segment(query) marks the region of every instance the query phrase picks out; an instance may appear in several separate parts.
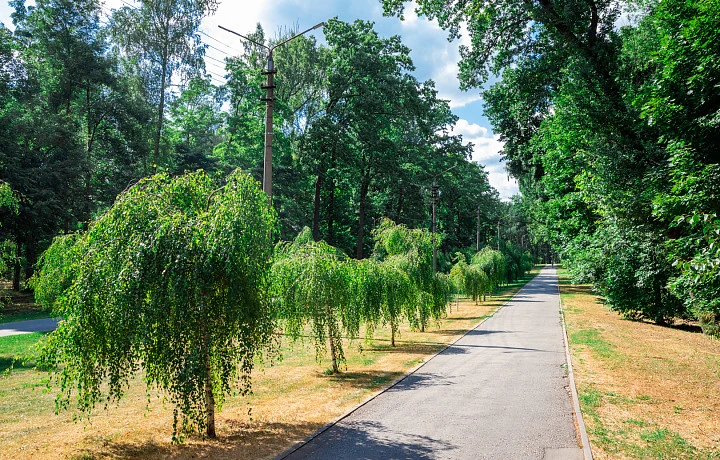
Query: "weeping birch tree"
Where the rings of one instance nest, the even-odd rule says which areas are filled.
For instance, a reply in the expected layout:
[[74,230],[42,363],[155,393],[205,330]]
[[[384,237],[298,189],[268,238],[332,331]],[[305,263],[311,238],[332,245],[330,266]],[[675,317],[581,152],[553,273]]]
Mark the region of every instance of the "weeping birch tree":
[[411,327],[424,331],[430,319],[439,320],[446,312],[446,306],[450,298],[452,290],[447,279],[439,274],[433,273],[432,262],[432,247],[441,243],[425,229],[410,229],[403,225],[398,225],[388,219],[383,219],[373,233],[376,240],[375,257],[381,259],[392,260],[395,266],[405,272],[415,288],[414,310],[408,317]]
[[352,275],[352,269],[346,257],[333,247],[323,242],[312,242],[311,230],[307,229],[298,236],[295,243],[282,243],[278,246],[276,258],[272,268],[272,295],[276,303],[277,313],[288,334],[296,339],[303,335],[306,326],[310,326],[318,360],[329,348],[333,373],[339,373],[339,364],[345,361],[342,339],[344,332],[355,338],[359,330],[361,319],[354,305],[350,279]]
[[174,178],[161,174],[144,180],[121,195],[110,210],[89,226],[88,232],[58,238],[41,258],[39,275],[33,280],[37,299],[65,319],[50,337],[43,355],[44,364],[54,366],[61,390],[56,401],[58,409],[68,408],[74,395],[81,417],[88,416],[97,404],[116,402],[124,395],[131,378],[142,369],[147,386],[161,389],[174,404],[173,441],[179,441],[185,433],[204,429],[207,437],[215,437],[215,411],[233,389],[245,395],[250,389],[255,357],[272,338],[273,318],[265,295],[273,247],[271,233],[277,218],[256,181],[244,173],[234,172],[222,186],[201,172]]
[[464,258],[465,256],[461,254],[462,258],[452,267],[449,275],[456,293],[471,297],[476,304],[478,300],[485,297],[489,284],[489,280],[487,275],[480,266],[468,264]]
[[485,294],[493,292],[505,279],[505,262],[503,254],[500,251],[494,250],[489,247],[485,247],[473,256],[471,261],[471,265],[476,267],[485,273],[487,279],[486,284],[486,288],[483,293],[483,300],[485,300]]

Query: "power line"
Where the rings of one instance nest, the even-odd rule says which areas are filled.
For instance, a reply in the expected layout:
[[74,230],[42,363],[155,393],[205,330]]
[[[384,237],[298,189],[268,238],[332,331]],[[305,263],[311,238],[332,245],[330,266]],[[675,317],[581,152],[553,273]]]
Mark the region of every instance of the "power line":
[[223,65],[224,67],[226,64],[226,62],[210,56],[206,55],[205,58],[219,63]]
[[214,46],[207,43],[208,42],[203,42],[203,44],[215,50],[228,56],[232,56],[231,54]]
[[231,50],[241,54],[243,54],[243,51],[241,51],[219,40],[205,32],[199,29],[199,33],[206,36],[207,37],[224,46]]
[[212,71],[207,69],[205,69],[206,73],[208,73],[215,76],[223,79],[224,81],[226,78],[226,77]]
[[221,70],[225,71],[226,69],[226,67],[224,65],[218,64],[214,62],[207,62],[204,64],[209,65],[211,65],[220,69]]

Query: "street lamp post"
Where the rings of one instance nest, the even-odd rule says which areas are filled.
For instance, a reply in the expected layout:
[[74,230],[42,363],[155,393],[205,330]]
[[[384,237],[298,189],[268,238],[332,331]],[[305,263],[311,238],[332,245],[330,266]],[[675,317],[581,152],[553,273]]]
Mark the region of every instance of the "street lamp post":
[[263,170],[263,190],[272,200],[272,159],[273,125],[274,90],[276,86],[274,81],[274,77],[277,72],[274,67],[273,52],[279,47],[300,36],[325,25],[326,23],[322,22],[286,40],[271,47],[267,46],[241,34],[221,26],[217,26],[221,29],[236,35],[254,44],[267,50],[268,54],[267,59],[267,70],[262,73],[268,77],[265,85],[260,87],[266,91],[266,96],[260,100],[266,102],[265,129],[265,140]]

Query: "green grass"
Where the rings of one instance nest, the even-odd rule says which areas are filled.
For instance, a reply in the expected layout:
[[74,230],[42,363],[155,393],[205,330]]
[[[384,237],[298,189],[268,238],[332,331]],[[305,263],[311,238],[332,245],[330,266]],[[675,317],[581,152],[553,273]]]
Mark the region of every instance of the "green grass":
[[570,333],[570,340],[571,344],[584,346],[591,350],[596,356],[607,359],[617,358],[618,356],[613,345],[601,337],[600,333],[601,332],[594,328],[583,329]]
[[0,324],[4,324],[14,322],[31,320],[40,319],[50,318],[51,316],[47,312],[41,311],[30,311],[14,314],[3,314],[2,310],[0,310]]
[[4,337],[0,337],[0,372],[4,372],[12,367],[14,369],[30,368],[34,367],[34,360],[32,358],[36,351],[36,345],[49,333],[42,333],[38,332]]
[[580,387],[578,393],[583,413],[587,417],[592,421],[588,426],[588,430],[594,441],[607,453],[619,456],[642,459],[720,459],[720,451],[715,451],[698,449],[692,445],[679,434],[668,429],[643,420],[630,418],[624,420],[620,427],[609,427],[604,424],[598,409],[606,404],[613,405],[619,405],[651,403],[653,399],[641,394],[635,398],[624,397],[613,392],[601,392],[594,385],[590,384]]

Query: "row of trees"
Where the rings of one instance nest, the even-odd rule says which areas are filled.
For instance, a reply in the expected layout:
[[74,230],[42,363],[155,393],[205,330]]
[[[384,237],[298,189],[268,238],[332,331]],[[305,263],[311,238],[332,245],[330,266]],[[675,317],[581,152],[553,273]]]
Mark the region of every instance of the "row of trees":
[[503,252],[486,247],[472,256],[469,263],[466,255],[461,252],[456,253],[456,262],[453,266],[449,275],[454,285],[456,293],[470,297],[476,302],[481,299],[485,300],[486,295],[494,291],[500,285],[518,280],[531,270],[535,263],[530,253],[521,251],[511,244],[507,244]]
[[[720,314],[720,253],[718,247],[720,196],[720,137],[717,130],[720,113],[720,77],[717,17],[720,6],[718,0],[671,1],[667,0],[607,2],[594,0],[563,2],[544,0],[535,3],[495,2],[492,7],[465,8],[463,2],[418,0],[419,12],[436,19],[455,36],[466,22],[471,44],[462,49],[461,79],[466,87],[483,85],[491,74],[500,74],[503,79],[484,92],[488,117],[505,143],[503,152],[512,174],[519,179],[523,196],[518,202],[536,239],[549,241],[566,262],[576,282],[591,282],[611,307],[629,317],[665,323],[678,317],[699,319],[706,331],[717,331]],[[383,0],[388,13],[401,13],[404,0]]]
[[[258,183],[250,176],[237,170],[220,183],[202,171],[173,178],[163,173],[144,180],[120,195],[113,207],[82,232],[59,236],[41,258],[40,271],[32,280],[38,301],[64,319],[44,347],[40,365],[58,370],[61,392],[57,400],[58,408],[67,408],[75,395],[80,413],[87,416],[98,403],[120,400],[131,378],[142,369],[147,384],[166,392],[175,406],[174,438],[203,427],[208,436],[215,437],[214,410],[231,391],[249,392],[252,367],[263,352],[272,352],[278,330],[296,339],[310,332],[319,358],[329,348],[334,373],[344,361],[343,338],[357,338],[363,326],[369,339],[379,327],[390,327],[392,347],[402,321],[423,332],[430,321],[441,319],[453,294],[460,291],[476,298],[486,295],[506,279],[506,259],[500,252],[486,248],[474,255],[470,266],[460,260],[449,276],[433,271],[432,252],[441,242],[425,229],[412,229],[385,219],[372,231],[376,244],[371,258],[357,261],[323,241],[315,242],[308,227],[290,243],[282,242],[273,247],[272,234],[278,219]],[[481,292],[469,281],[475,273],[482,274]]]
[[[200,22],[217,8],[214,0],[145,0],[110,11],[97,0],[39,0],[27,8],[23,0],[13,0],[13,31],[0,26],[0,178],[11,187],[19,201],[17,214],[8,208],[0,208],[0,238],[16,289],[31,276],[37,257],[57,234],[74,232],[108,209],[120,192],[147,175],[162,171],[174,175],[199,169],[225,176],[239,167],[261,180],[264,130],[264,106],[260,100],[265,51],[245,42],[242,54],[225,59],[226,84],[218,85],[205,67]],[[457,165],[451,173],[437,179],[443,192],[437,215],[445,252],[474,245],[478,211],[483,242],[491,237],[501,204],[481,165],[468,161],[472,147],[451,132],[456,121],[446,101],[439,99],[433,81],[420,82],[412,76],[413,64],[399,37],[379,37],[371,23],[330,20],[324,29],[327,45],[319,46],[313,37],[302,36],[276,51],[277,82],[275,120],[275,207],[279,216],[279,236],[289,240],[307,225],[317,242],[322,239],[359,259],[369,256],[374,245],[368,234],[383,215],[412,227],[430,227],[430,185],[433,173]],[[268,38],[260,26],[248,35],[258,43],[273,44],[284,37]]]

